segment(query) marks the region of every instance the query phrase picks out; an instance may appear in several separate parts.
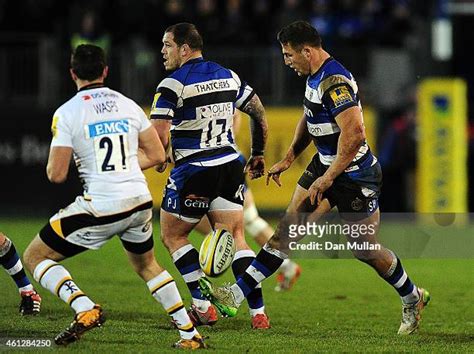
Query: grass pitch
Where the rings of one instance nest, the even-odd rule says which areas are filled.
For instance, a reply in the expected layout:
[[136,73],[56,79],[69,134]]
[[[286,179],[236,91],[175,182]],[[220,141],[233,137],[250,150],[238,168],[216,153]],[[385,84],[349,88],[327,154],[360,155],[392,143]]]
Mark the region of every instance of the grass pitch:
[[[291,291],[279,294],[274,291],[275,277],[263,283],[266,307],[272,326],[271,330],[260,331],[250,330],[250,318],[244,305],[236,317],[231,319],[222,318],[215,327],[199,329],[202,335],[210,337],[206,341],[214,352],[264,353],[275,352],[304,353],[320,351],[345,352],[392,351],[441,352],[474,352],[474,259],[424,259],[402,260],[412,280],[429,290],[433,299],[425,311],[419,332],[413,336],[401,337],[396,334],[401,316],[400,300],[394,290],[379,278],[368,266],[351,259],[338,260],[310,259],[297,260],[303,268],[301,278]],[[177,352],[169,346],[178,339],[178,333],[171,327],[169,318],[159,304],[151,297],[145,284],[131,269],[118,239],[114,239],[99,251],[90,251],[63,262],[80,288],[105,309],[107,317],[104,327],[90,331],[78,342],[66,347],[68,352]],[[7,274],[0,274],[0,298],[2,302],[0,309],[0,351],[13,349],[5,346],[5,338],[51,339],[72,321],[73,313],[66,304],[35,283],[43,298],[42,311],[38,317],[21,317],[18,313],[19,298],[15,285]],[[12,238],[21,253],[46,220],[19,219],[0,219],[0,229]],[[159,238],[159,225],[155,222],[155,247],[158,260],[175,278],[186,304],[191,300],[184,282],[173,265]],[[232,281],[230,271],[216,282]],[[193,240],[199,242],[200,238],[194,235]]]

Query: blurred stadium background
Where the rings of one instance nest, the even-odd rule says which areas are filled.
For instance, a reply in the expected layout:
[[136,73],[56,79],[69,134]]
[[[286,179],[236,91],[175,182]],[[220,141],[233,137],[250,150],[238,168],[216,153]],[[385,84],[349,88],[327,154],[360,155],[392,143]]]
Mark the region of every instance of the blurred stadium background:
[[[136,100],[148,110],[157,83],[165,76],[160,51],[163,30],[169,25],[181,21],[196,22],[204,36],[206,57],[234,69],[257,90],[268,110],[270,133],[267,161],[269,165],[282,157],[291,139],[294,127],[300,115],[305,82],[284,66],[276,36],[279,27],[297,19],[306,19],[321,31],[325,48],[354,74],[360,87],[369,139],[383,166],[384,186],[381,201],[382,211],[466,212],[474,209],[474,199],[467,182],[473,178],[474,117],[468,103],[473,101],[474,69],[466,52],[474,37],[474,1],[464,0],[278,0],[161,0],[121,1],[0,0],[0,98],[3,126],[0,132],[0,164],[2,179],[2,215],[48,215],[70,202],[81,189],[77,177],[65,185],[53,186],[48,183],[44,171],[50,140],[50,120],[55,109],[76,92],[68,73],[68,60],[71,48],[84,41],[99,44],[107,50],[111,67],[108,84]],[[281,211],[286,205],[296,181],[313,151],[309,148],[307,153],[283,179],[284,187],[263,188],[263,181],[252,183],[258,206],[264,211]],[[165,177],[148,170],[156,202],[159,206]],[[239,134],[241,149],[248,154],[248,134],[245,128]],[[430,82],[426,80],[441,77],[445,80]]]

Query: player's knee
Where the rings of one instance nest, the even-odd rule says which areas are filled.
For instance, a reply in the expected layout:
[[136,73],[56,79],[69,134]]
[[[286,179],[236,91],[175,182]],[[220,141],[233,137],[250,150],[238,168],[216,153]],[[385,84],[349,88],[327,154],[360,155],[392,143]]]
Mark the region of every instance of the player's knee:
[[244,217],[245,229],[251,236],[255,238],[265,230],[269,225],[265,220],[260,217],[256,208],[254,205],[252,205],[244,210]]
[[161,233],[161,240],[164,245],[167,249],[169,249],[171,248],[173,243],[171,237],[169,235]]
[[0,233],[0,256],[1,256],[6,253],[6,252],[10,246],[9,246],[11,242],[4,234]]
[[179,246],[184,242],[182,241],[187,239],[187,235],[174,235],[170,233],[164,233],[166,234],[161,233],[161,239],[164,245],[169,251],[174,250],[179,247]]
[[9,250],[11,246],[11,241],[7,237],[2,234],[3,238],[1,236],[0,239],[0,257],[5,255]]
[[31,272],[32,274],[38,262],[36,261],[37,257],[35,254],[35,251],[31,244],[26,248],[26,249],[23,254],[23,263],[26,269]]
[[35,238],[28,246],[23,253],[23,262],[25,267],[32,273],[38,264],[42,261],[49,258],[45,255],[44,250],[39,246],[37,242],[36,243],[37,238]]

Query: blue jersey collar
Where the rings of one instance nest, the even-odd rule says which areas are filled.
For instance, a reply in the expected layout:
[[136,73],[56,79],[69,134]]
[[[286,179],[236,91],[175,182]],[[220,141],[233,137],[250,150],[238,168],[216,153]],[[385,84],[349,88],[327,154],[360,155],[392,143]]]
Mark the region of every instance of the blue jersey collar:
[[334,60],[335,59],[331,56],[325,60],[320,67],[314,74],[310,75],[310,77],[315,77],[319,74],[320,74],[325,65],[330,62]]
[[199,62],[203,62],[204,61],[203,57],[199,57],[197,58],[196,58],[189,60],[182,65],[182,66],[190,64],[194,64]]

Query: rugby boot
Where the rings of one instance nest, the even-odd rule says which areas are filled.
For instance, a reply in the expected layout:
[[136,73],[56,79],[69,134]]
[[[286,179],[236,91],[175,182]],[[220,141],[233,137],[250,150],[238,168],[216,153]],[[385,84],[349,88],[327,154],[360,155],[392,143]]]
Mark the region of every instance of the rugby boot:
[[252,321],[251,328],[254,329],[267,329],[271,328],[269,319],[267,315],[265,314],[258,314],[252,317]]
[[86,311],[77,313],[73,321],[70,326],[56,336],[54,340],[57,345],[67,345],[80,339],[80,338],[85,332],[90,330],[96,327],[101,327],[105,321],[105,317],[103,313],[102,309],[100,305],[96,304],[93,309]]
[[197,334],[191,339],[186,339],[182,338],[177,342],[173,344],[173,347],[179,349],[188,349],[192,350],[201,349],[205,349],[208,347],[207,346],[204,342],[203,338],[198,334]]
[[208,279],[204,278],[199,278],[199,285],[202,293],[217,309],[223,317],[232,317],[236,316],[238,309],[239,305],[235,300],[234,294],[232,292],[229,285],[214,288],[212,284]]
[[294,263],[293,264],[288,270],[279,272],[276,277],[277,283],[276,288],[275,286],[275,291],[286,291],[291,289],[301,275],[301,268],[298,264]]
[[34,290],[30,290],[28,291],[23,291],[20,293],[21,297],[21,301],[19,307],[19,311],[21,315],[35,315],[39,314],[42,300],[39,294]]
[[196,305],[192,304],[190,310],[188,311],[188,315],[192,322],[195,327],[205,325],[212,326],[218,321],[218,317],[216,308],[211,304],[206,312],[200,311]]
[[422,288],[418,288],[419,298],[418,302],[411,304],[402,304],[402,319],[401,324],[398,331],[398,334],[403,335],[408,335],[413,333],[419,328],[419,324],[421,320],[421,314],[422,310],[426,307],[430,300],[430,296],[429,292]]

